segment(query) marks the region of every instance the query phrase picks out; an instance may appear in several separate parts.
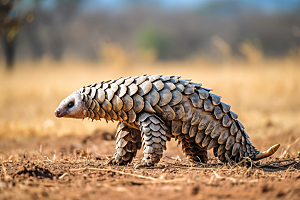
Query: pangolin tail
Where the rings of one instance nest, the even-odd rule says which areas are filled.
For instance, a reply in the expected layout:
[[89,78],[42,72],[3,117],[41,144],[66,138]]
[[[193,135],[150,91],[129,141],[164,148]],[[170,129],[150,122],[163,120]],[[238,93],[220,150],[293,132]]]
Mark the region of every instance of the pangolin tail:
[[253,160],[257,161],[258,160],[268,157],[272,155],[277,151],[280,146],[280,144],[275,144],[277,145],[274,145],[267,150],[262,152],[259,152],[255,157]]

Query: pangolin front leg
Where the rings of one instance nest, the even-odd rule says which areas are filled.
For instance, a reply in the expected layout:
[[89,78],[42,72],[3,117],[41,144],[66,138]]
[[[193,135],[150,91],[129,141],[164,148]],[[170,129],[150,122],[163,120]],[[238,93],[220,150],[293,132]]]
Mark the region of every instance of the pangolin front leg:
[[141,134],[139,130],[132,128],[128,127],[125,123],[121,122],[120,122],[118,126],[117,132],[116,135],[116,151],[112,158],[108,159],[106,163],[107,164],[111,164],[126,165],[131,162],[136,155],[137,151],[141,148]]
[[140,117],[140,128],[142,135],[142,142],[144,157],[141,162],[136,164],[135,167],[137,168],[149,166],[153,166],[154,164],[159,162],[162,157],[164,149],[165,151],[166,149],[166,144],[167,138],[166,134],[167,128],[163,121],[156,115],[155,114],[143,113]]

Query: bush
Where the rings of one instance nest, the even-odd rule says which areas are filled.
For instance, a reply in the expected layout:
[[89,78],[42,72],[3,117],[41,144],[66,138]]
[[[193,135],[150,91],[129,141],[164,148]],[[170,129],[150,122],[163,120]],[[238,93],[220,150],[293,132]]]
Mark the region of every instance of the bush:
[[147,50],[155,51],[159,59],[163,59],[167,57],[169,49],[170,49],[170,42],[168,37],[161,31],[157,29],[153,28],[146,28],[141,31],[138,36],[138,46],[144,50],[149,51]]

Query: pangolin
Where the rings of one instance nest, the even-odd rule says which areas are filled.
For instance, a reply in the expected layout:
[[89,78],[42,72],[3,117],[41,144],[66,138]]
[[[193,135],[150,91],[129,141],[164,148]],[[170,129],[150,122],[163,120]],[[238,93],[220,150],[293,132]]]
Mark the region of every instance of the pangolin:
[[225,162],[231,160],[235,162],[239,161],[244,157],[248,157],[253,160],[258,160],[274,154],[280,145],[276,144],[268,150],[264,152],[258,151],[251,143],[243,125],[238,119],[238,115],[232,112],[228,104],[221,102],[221,97],[212,93],[212,89],[202,87],[202,83],[195,83],[191,81],[193,79],[181,79],[181,76],[167,75],[144,75],[104,81],[80,88],[63,100],[55,111],[56,117],[77,118],[89,118],[93,120],[100,120],[102,117],[108,121],[119,121],[116,136],[116,152],[106,163],[124,165],[130,163],[136,155],[137,151],[143,147],[144,158],[135,167],[140,167],[151,166],[159,162],[166,147],[166,142],[174,138],[182,144],[182,150],[189,158],[189,160],[197,162],[206,162],[208,159],[207,150],[213,149],[213,153],[220,161]]

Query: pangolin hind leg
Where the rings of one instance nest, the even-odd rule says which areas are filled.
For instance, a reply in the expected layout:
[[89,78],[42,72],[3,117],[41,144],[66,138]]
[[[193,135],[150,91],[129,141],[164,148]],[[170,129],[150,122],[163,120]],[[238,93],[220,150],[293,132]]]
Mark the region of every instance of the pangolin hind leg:
[[155,114],[143,113],[140,117],[140,129],[142,133],[142,142],[144,157],[141,162],[138,163],[134,166],[137,168],[149,166],[153,166],[154,164],[159,162],[162,157],[164,149],[165,151],[166,149],[166,144],[167,138],[166,134],[167,128],[162,120],[156,115]]
[[136,155],[138,149],[140,149],[142,144],[141,141],[141,134],[139,130],[128,127],[125,123],[120,122],[118,126],[118,129],[116,135],[117,138],[116,143],[116,151],[112,158],[108,159],[106,163],[107,164],[113,164],[126,165],[131,162]]
[[190,161],[195,162],[199,162],[206,163],[208,159],[207,153],[207,149],[205,146],[204,148],[199,146],[196,142],[195,144],[195,138],[187,138],[189,139],[184,138],[182,141],[182,149],[183,151],[189,159]]

